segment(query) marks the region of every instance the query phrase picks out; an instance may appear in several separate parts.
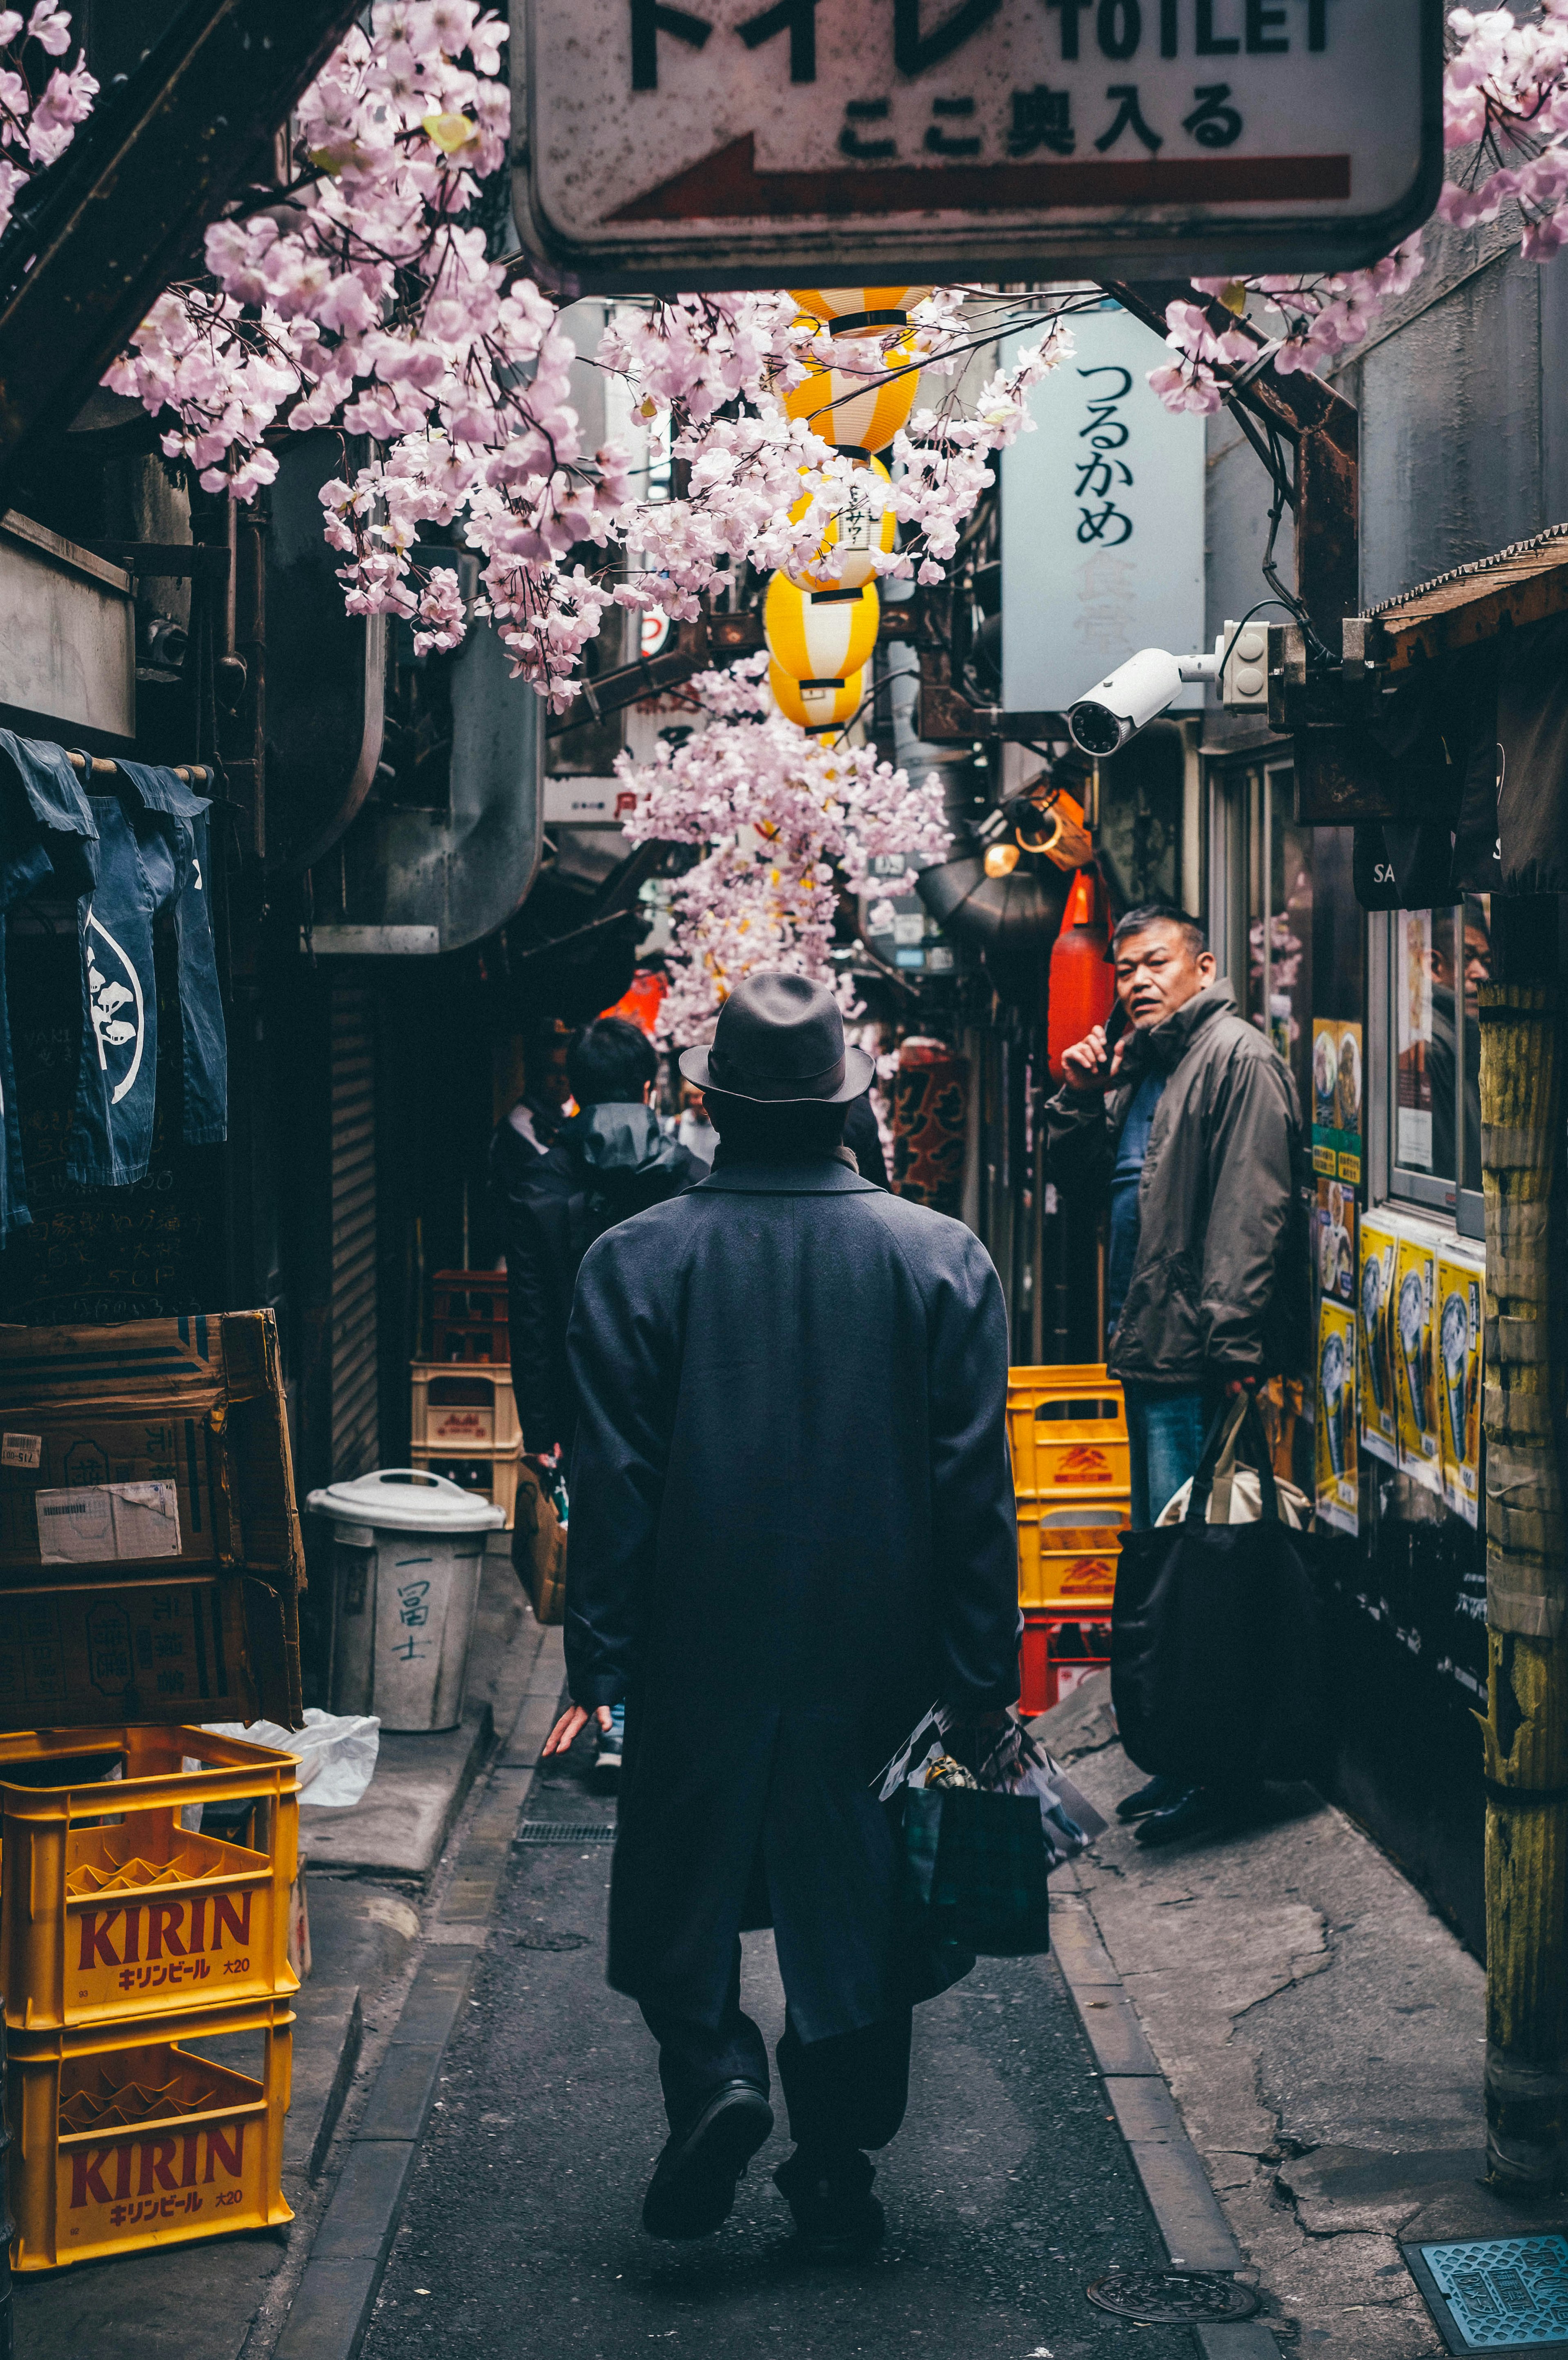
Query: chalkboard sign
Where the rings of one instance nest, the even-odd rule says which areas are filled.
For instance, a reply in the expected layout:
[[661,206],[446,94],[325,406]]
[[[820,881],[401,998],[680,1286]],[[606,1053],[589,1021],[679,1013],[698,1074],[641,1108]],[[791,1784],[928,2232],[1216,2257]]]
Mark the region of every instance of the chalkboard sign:
[[75,1095],[82,1028],[81,953],[69,922],[60,929],[23,905],[6,922],[6,988],[30,1227],[12,1233],[0,1257],[0,1319],[29,1325],[120,1321],[210,1310],[223,1303],[223,1148],[187,1148],[181,1142],[181,1045],[174,944],[165,926],[157,928],[158,1058],[156,1116],[149,1171],[132,1187],[82,1187],[66,1177],[67,1145]]

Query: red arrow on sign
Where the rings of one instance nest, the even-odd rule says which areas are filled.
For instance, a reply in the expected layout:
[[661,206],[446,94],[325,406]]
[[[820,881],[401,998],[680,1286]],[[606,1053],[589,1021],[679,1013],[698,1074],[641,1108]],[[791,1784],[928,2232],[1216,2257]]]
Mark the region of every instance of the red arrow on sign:
[[842,165],[823,170],[758,171],[755,159],[755,134],[747,132],[609,215],[613,222],[862,216],[942,212],[1043,212],[1069,207],[1343,200],[1352,192],[1349,155],[1186,158],[1178,160],[1012,162],[1004,164],[860,168]]

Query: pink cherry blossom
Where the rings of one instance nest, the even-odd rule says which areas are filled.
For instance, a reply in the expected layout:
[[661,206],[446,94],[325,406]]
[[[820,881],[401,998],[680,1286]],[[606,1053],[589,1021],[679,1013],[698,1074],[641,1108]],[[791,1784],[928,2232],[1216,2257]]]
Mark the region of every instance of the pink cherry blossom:
[[932,774],[919,787],[868,748],[813,738],[773,710],[762,679],[768,658],[761,656],[695,678],[690,687],[711,719],[676,750],[661,745],[654,762],[639,769],[623,755],[616,770],[637,797],[626,831],[633,844],[653,839],[700,846],[703,856],[673,886],[671,987],[659,1014],[662,1036],[677,1043],[707,1034],[724,999],[745,974],[765,965],[833,984],[851,1014],[855,1005],[846,980],[836,978],[832,956],[842,896],[868,890],[872,859],[891,852],[938,860],[949,845],[940,782]]

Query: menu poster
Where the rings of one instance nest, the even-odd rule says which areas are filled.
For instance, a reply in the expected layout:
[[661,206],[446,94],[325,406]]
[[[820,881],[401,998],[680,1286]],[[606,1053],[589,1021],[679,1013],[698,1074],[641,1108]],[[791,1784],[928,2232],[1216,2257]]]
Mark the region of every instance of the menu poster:
[[1352,1306],[1356,1303],[1356,1235],[1357,1216],[1355,1193],[1336,1179],[1320,1178],[1317,1183],[1316,1202],[1313,1218],[1314,1267],[1321,1296]]
[[1378,1215],[1367,1215],[1361,1218],[1359,1241],[1358,1330],[1362,1444],[1367,1452],[1393,1467],[1399,1464],[1398,1404],[1391,1342],[1391,1314],[1399,1234],[1390,1223]]
[[1312,1111],[1313,1171],[1321,1177],[1335,1179],[1354,1189],[1360,1185],[1362,1168],[1363,1039],[1361,1024],[1318,1018],[1313,1021]]
[[1356,1405],[1357,1338],[1355,1311],[1325,1296],[1320,1306],[1316,1370],[1315,1495],[1319,1521],[1354,1537],[1358,1532],[1358,1463]]
[[1482,1263],[1450,1245],[1438,1251],[1436,1269],[1439,1458],[1443,1493],[1449,1507],[1475,1527],[1478,1520],[1482,1371]]
[[1418,1234],[1399,1236],[1395,1263],[1390,1348],[1398,1404],[1399,1464],[1405,1474],[1437,1494],[1443,1491],[1434,1365],[1435,1244]]
[[1433,1168],[1433,1132],[1431,1058],[1432,1041],[1432,912],[1410,910],[1396,913],[1396,951],[1393,980],[1396,1014],[1397,1080],[1395,1163],[1402,1168],[1429,1172]]

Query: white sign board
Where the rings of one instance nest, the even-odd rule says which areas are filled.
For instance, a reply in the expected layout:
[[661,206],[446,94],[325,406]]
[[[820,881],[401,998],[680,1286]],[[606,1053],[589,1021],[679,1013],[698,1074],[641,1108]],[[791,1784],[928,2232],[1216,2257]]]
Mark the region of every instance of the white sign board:
[[838,283],[845,279],[1062,277],[1303,268],[1371,261],[1431,213],[1441,180],[1442,0],[518,0],[512,11],[519,137],[514,195],[525,239],[588,291]]
[[[1204,420],[1167,410],[1147,384],[1148,372],[1168,355],[1159,336],[1126,311],[1110,308],[1073,321],[1075,354],[1033,389],[1029,405],[1038,431],[1019,437],[1002,455],[1003,703],[1008,711],[1062,712],[1127,656],[1149,646],[1181,656],[1204,648]],[[1194,683],[1177,704],[1202,705],[1204,688]]]

